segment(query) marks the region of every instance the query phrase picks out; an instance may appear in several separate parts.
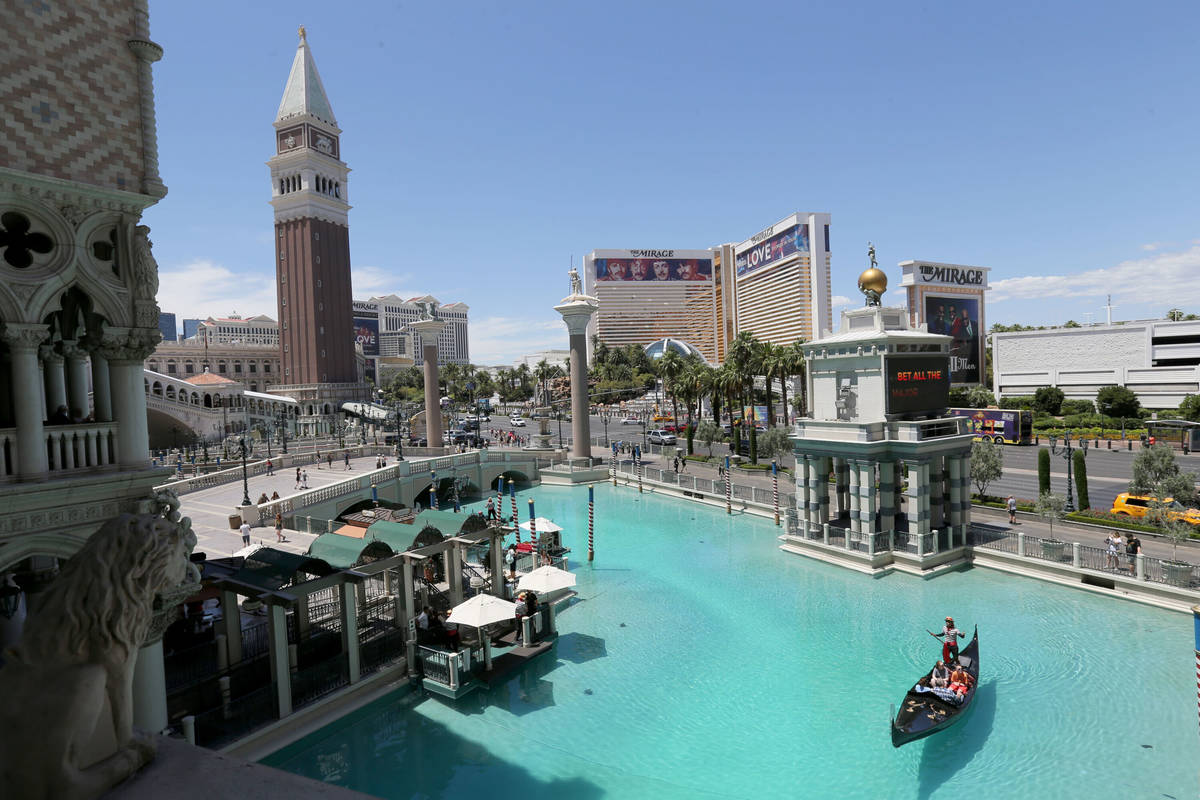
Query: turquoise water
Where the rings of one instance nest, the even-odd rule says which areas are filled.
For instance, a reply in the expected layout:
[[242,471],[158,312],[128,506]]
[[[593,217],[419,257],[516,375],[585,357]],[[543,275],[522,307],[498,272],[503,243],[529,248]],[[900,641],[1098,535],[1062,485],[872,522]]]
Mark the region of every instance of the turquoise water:
[[[543,487],[532,491],[538,513],[563,523],[578,577],[578,601],[561,611],[558,650],[507,684],[453,703],[414,692],[390,696],[321,730],[265,761],[283,769],[385,797],[590,798],[773,798],[808,797],[947,798],[966,792],[973,798],[1190,798],[1198,795],[1200,766],[1191,617],[979,568],[926,581],[897,574],[878,579],[780,552],[772,521],[605,485],[596,487],[596,562],[586,566],[586,488]],[[941,647],[926,634],[949,612],[964,629],[979,624],[983,681],[965,722],[949,731],[896,750],[889,740],[888,713],[917,674],[938,659]]]

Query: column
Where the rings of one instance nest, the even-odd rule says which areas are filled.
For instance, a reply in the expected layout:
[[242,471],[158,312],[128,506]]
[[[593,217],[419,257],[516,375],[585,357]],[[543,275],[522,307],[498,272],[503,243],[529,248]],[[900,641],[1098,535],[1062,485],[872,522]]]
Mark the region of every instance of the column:
[[416,618],[415,597],[415,587],[413,561],[406,555],[403,559],[403,598],[404,610],[402,624],[405,632],[406,650],[406,659],[409,675],[415,678],[419,673],[416,662],[416,640],[412,630],[412,621]]
[[860,466],[857,460],[847,460],[843,462],[847,470],[848,488],[847,492],[849,519],[848,534],[852,532],[855,536],[846,535],[846,546],[850,547],[852,537],[856,541],[862,533],[862,522],[860,514],[861,503]]
[[39,355],[42,361],[44,382],[46,418],[50,417],[62,406],[67,406],[67,398],[64,371],[64,358],[49,344],[39,347]]
[[341,613],[342,646],[347,658],[348,675],[350,684],[357,683],[360,677],[360,660],[359,641],[357,629],[357,595],[356,584],[349,582],[344,582],[339,586]]
[[930,527],[934,530],[943,528],[945,524],[944,496],[945,476],[944,457],[934,455],[930,461],[930,493],[929,497],[930,509]]
[[503,538],[503,533],[494,528],[490,537],[489,556],[491,563],[491,594],[497,597],[504,598],[505,594],[505,573]]
[[849,510],[849,468],[845,458],[833,458],[834,464],[838,519],[846,517]]
[[241,612],[238,603],[238,595],[234,592],[226,589],[221,591],[221,606],[222,612],[221,631],[225,636],[228,660],[229,665],[238,664],[242,659],[242,637]]
[[148,432],[144,378],[144,360],[150,354],[161,337],[157,330],[135,328],[129,329],[107,329],[102,341],[103,357],[107,360],[113,416],[117,424],[118,462],[123,468],[141,469],[149,464]]
[[964,495],[968,488],[968,476],[964,474],[963,466],[966,460],[961,454],[947,457],[950,468],[950,502],[949,507],[952,532],[951,548],[956,546],[953,540],[953,536],[956,532],[964,539],[960,544],[965,545],[964,502]]
[[292,714],[292,704],[291,679],[286,620],[286,607],[273,602],[267,605],[269,634],[269,656],[271,680],[276,693],[278,717],[282,718]]
[[895,488],[896,470],[894,461],[888,460],[877,463],[879,484],[878,492],[879,504],[879,531],[891,534],[895,531],[896,499]]
[[812,520],[813,512],[810,505],[812,498],[811,478],[814,471],[813,466],[813,458],[807,455],[797,457],[796,463],[796,502],[802,534],[807,534],[810,529],[809,524]]
[[37,347],[48,337],[48,326],[38,324],[9,324],[3,327],[3,338],[10,348],[13,410],[17,431],[17,473],[22,481],[42,481],[48,470],[44,425],[45,418]]
[[463,602],[462,561],[462,555],[460,546],[457,542],[453,542],[451,547],[445,551],[445,564],[449,595],[453,604],[457,605]]
[[823,526],[830,520],[829,477],[832,465],[832,460],[828,455],[815,458],[816,470],[813,482],[817,514],[817,524]]
[[905,462],[908,469],[908,490],[907,495],[908,515],[908,533],[910,540],[916,544],[918,554],[922,553],[923,537],[930,531],[929,502],[929,464],[924,461],[913,460]]
[[66,361],[65,369],[67,405],[72,417],[84,418],[89,414],[87,352],[75,342],[63,342],[62,348]]
[[860,527],[862,534],[867,538],[869,554],[874,552],[875,515],[877,506],[877,494],[875,478],[874,462],[867,460],[859,462],[859,505]]
[[429,448],[440,448],[443,444],[443,435],[440,398],[438,356],[437,344],[439,335],[445,324],[442,320],[429,319],[411,323],[409,327],[417,332],[422,350],[422,356],[424,360],[424,387],[426,422],[426,433]]
[[570,383],[573,443],[571,456],[581,459],[591,457],[589,402],[588,396],[586,330],[589,320],[597,309],[597,300],[581,294],[572,294],[554,309],[562,315],[569,332],[570,360]]

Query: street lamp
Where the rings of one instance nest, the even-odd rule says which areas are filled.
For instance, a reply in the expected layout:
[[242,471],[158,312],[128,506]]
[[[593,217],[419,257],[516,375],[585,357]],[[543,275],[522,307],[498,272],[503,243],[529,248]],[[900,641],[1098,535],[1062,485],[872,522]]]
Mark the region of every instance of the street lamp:
[[557,419],[558,423],[558,429],[559,447],[562,448],[563,447],[562,424],[562,418],[563,416],[561,410],[556,410],[555,415]]
[[1061,449],[1057,445],[1057,438],[1053,436],[1050,437],[1051,452],[1055,455],[1061,455],[1066,461],[1067,496],[1065,509],[1068,513],[1076,511],[1073,498],[1073,490],[1072,471],[1073,465],[1072,458],[1073,450],[1082,450],[1085,459],[1087,455],[1086,440],[1081,440],[1081,447],[1073,449],[1071,445],[1072,433],[1068,429],[1063,436],[1064,445]]
[[248,488],[247,457],[247,449],[245,437],[243,436],[239,438],[239,448],[241,457],[242,465],[243,484],[244,494],[242,503],[243,507],[251,505]]
[[647,432],[647,423],[649,415],[649,411],[645,411],[641,417],[641,422],[643,430],[643,449],[648,449]]
[[610,415],[609,411],[605,410],[601,412],[601,417],[603,422],[605,435],[605,447],[607,448],[610,446],[608,434],[608,424]]
[[263,429],[267,444],[267,453],[268,459],[273,458],[271,446],[271,439],[270,424],[264,424]]
[[279,410],[277,419],[282,441],[281,450],[281,454],[287,454],[287,419],[286,414],[283,410]]

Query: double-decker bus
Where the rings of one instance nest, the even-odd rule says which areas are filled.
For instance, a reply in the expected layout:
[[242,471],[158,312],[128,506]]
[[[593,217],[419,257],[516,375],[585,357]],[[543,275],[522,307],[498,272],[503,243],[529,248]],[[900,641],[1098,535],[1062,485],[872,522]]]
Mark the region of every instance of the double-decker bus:
[[1033,412],[1028,410],[1008,409],[984,409],[952,408],[947,411],[952,416],[967,418],[968,431],[973,433],[977,441],[986,440],[1001,444],[1031,444],[1033,439]]

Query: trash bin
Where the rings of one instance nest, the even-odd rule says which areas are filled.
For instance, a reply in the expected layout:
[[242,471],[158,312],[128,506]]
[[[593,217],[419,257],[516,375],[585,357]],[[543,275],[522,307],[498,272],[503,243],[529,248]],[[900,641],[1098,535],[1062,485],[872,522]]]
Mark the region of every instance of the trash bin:
[[231,530],[236,530],[240,527],[242,519],[240,514],[232,514],[228,516],[229,526]]

